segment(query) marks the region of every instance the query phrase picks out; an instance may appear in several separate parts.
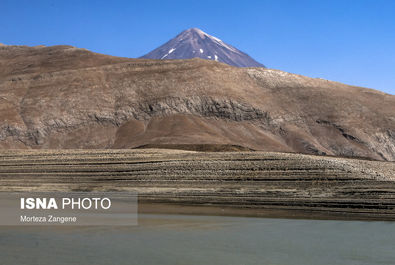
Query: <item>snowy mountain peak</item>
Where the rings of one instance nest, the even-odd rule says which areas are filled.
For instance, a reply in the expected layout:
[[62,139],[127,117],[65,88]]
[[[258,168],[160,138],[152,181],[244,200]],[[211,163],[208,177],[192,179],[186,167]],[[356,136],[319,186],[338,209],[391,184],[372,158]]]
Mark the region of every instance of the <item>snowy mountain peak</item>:
[[218,61],[231,65],[239,67],[263,67],[265,66],[257,62],[248,55],[247,54],[224,42],[220,39],[210,35],[203,31],[197,28],[192,28],[182,32],[172,39],[158,48],[143,56],[140,58],[157,59],[188,59],[197,57],[199,58]]

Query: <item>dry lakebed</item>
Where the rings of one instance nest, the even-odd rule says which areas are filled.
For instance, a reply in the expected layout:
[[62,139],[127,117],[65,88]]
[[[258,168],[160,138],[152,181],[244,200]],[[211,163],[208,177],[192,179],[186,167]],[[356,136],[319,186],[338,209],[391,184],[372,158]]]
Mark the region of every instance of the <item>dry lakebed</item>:
[[279,153],[243,151],[239,152],[201,152],[159,149],[132,149],[128,150],[0,150],[0,191],[132,191],[138,193],[139,209],[140,213],[175,213],[277,217],[382,220],[395,220],[395,163],[374,161],[361,159]]

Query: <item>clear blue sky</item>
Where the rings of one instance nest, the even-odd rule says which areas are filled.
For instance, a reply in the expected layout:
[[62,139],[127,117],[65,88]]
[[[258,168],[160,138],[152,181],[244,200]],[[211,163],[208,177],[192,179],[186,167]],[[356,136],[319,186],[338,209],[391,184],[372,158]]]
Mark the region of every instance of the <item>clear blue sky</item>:
[[312,77],[318,77],[381,90],[395,95],[395,0],[269,0],[184,1],[152,1],[148,0],[134,1],[98,1],[78,0],[40,1],[0,0],[0,43],[24,45],[46,45],[67,44],[106,54],[128,57],[138,57],[157,47],[187,28],[198,27],[247,53],[260,62],[269,67]]

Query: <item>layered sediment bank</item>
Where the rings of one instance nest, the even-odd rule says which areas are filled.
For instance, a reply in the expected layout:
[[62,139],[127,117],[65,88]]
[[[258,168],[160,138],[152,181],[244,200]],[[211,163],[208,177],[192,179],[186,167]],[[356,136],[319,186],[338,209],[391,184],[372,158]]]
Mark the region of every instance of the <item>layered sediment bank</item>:
[[265,216],[269,215],[325,217],[395,220],[395,163],[332,157],[279,153],[257,152],[198,152],[156,149],[137,149],[133,150],[0,150],[0,191],[133,191],[138,192],[142,210],[166,212],[166,209],[179,213],[184,211],[189,213],[228,214]]

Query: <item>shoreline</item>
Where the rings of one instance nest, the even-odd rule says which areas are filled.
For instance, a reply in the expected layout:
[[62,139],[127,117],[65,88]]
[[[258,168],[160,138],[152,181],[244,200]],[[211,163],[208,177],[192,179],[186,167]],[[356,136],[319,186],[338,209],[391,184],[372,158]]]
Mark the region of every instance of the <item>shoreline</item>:
[[247,208],[234,207],[225,205],[220,206],[216,205],[203,205],[181,204],[159,203],[151,203],[143,202],[138,204],[138,214],[183,215],[210,216],[240,217],[253,218],[293,219],[300,220],[330,220],[353,221],[372,221],[395,222],[395,215],[381,215],[359,212],[346,212],[322,210],[281,209]]

